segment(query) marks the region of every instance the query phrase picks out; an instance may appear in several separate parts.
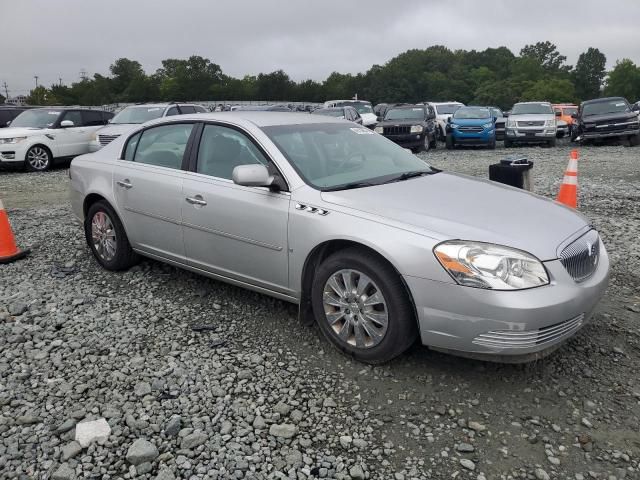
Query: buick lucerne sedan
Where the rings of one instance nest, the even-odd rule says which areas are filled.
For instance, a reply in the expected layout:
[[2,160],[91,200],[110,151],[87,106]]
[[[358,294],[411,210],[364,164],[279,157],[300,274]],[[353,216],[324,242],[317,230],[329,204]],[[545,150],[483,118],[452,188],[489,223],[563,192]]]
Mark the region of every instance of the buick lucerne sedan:
[[495,361],[524,361],[546,355],[577,332],[589,319],[608,283],[609,256],[598,234],[583,216],[550,200],[485,180],[440,171],[381,135],[345,120],[298,113],[260,112],[232,112],[171,117],[149,122],[118,138],[98,152],[75,158],[70,168],[72,202],[75,214],[82,220],[88,244],[98,262],[108,270],[125,270],[144,256],[298,304],[302,321],[316,321],[321,332],[342,352],[366,363],[383,363],[402,353],[417,340],[433,349]]

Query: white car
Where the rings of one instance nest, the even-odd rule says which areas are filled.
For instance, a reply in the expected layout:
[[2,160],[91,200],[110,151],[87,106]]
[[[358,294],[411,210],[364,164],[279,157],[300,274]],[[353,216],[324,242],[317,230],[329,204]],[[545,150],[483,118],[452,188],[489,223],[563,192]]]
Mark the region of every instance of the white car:
[[89,143],[93,134],[107,123],[113,116],[112,112],[79,108],[69,108],[51,107],[26,110],[15,118],[8,128],[0,130],[0,164],[7,165],[24,165],[29,171],[46,171],[53,165],[54,160],[75,157],[89,152]]
[[117,114],[109,121],[109,125],[94,133],[89,144],[89,151],[93,152],[97,151],[121,135],[134,129],[136,125],[152,120],[168,116],[208,112],[203,106],[192,104],[159,103],[155,104],[149,104],[133,105],[126,107]]
[[446,127],[448,120],[458,108],[465,106],[463,103],[455,101],[449,101],[447,102],[424,102],[425,104],[433,107],[436,113],[437,127],[437,137],[443,141],[446,137]]
[[326,108],[341,107],[350,106],[355,108],[362,118],[362,125],[372,129],[377,125],[377,115],[373,112],[373,108],[371,102],[362,100],[331,100],[324,103],[323,107]]

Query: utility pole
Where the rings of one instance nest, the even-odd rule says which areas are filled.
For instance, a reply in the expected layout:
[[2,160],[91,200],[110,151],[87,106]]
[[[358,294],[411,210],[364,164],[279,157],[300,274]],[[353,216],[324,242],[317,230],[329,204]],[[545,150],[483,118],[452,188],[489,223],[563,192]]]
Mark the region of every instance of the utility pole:
[[3,86],[5,93],[5,97],[8,101],[9,97],[8,90],[8,86],[6,82],[7,81],[4,81]]
[[40,102],[40,101],[37,88],[38,88],[38,75],[34,75],[35,80],[35,84],[36,90],[35,89],[36,98],[36,103],[39,104]]
[[62,78],[59,77],[59,86],[62,86]]
[[39,76],[36,75],[34,76],[35,80],[35,86],[37,89],[38,85],[38,80]]

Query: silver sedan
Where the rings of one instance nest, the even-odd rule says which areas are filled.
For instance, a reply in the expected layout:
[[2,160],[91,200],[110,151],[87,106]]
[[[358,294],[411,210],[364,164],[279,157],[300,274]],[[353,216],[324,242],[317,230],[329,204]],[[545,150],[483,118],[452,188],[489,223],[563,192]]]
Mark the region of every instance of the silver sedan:
[[439,171],[382,136],[347,121],[306,114],[267,112],[235,112],[166,118],[145,124],[99,151],[73,159],[70,172],[73,209],[83,224],[87,242],[100,265],[109,270],[125,270],[145,256],[297,304],[302,321],[315,322],[327,339],[341,351],[366,363],[381,363],[398,356],[417,340],[431,348],[495,361],[524,361],[544,356],[577,332],[588,320],[608,285],[609,260],[599,235],[583,216],[550,200],[492,182]]

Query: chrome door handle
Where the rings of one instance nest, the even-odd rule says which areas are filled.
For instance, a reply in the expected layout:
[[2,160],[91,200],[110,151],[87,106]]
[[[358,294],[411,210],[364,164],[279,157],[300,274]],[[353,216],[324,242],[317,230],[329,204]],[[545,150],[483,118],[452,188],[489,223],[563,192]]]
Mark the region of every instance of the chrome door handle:
[[198,195],[194,197],[186,197],[186,201],[191,204],[194,205],[198,205],[203,206],[207,205],[207,202],[199,195]]
[[130,183],[128,179],[124,180],[121,180],[116,182],[119,186],[125,188],[125,189],[129,189],[132,188],[133,185]]

